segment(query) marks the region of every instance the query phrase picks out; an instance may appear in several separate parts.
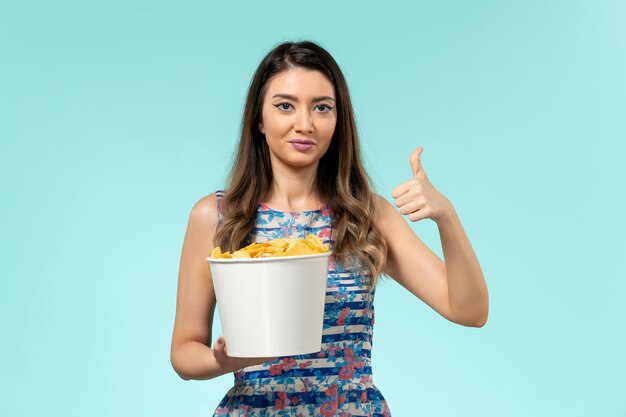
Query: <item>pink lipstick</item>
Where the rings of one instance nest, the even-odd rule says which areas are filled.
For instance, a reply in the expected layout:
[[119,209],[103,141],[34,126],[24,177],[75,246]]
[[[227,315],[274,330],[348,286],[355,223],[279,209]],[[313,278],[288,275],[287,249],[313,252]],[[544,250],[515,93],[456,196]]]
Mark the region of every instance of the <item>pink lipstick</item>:
[[295,139],[290,141],[290,142],[298,151],[302,151],[302,152],[306,151],[310,149],[314,146],[314,142],[309,140],[299,139]]

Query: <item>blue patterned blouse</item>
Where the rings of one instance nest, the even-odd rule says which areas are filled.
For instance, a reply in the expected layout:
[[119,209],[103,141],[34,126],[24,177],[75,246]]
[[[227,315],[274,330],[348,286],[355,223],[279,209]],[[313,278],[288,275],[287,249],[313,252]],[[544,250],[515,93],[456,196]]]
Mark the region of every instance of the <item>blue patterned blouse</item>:
[[[371,365],[371,353],[373,341],[374,309],[373,303],[375,291],[369,283],[369,274],[363,272],[361,268],[349,268],[335,261],[331,253],[329,260],[321,351],[317,353],[281,357],[274,361],[244,368],[234,372],[234,386],[227,392],[215,411],[214,416],[232,416],[249,417],[282,416],[307,417],[390,416],[390,411],[383,395],[374,384]],[[317,210],[296,212],[280,212],[260,202],[257,213],[253,241],[262,242],[283,237],[303,237],[313,232],[333,249],[334,241],[332,228],[333,216],[331,208],[327,205]],[[220,190],[216,192],[219,214],[224,191]]]

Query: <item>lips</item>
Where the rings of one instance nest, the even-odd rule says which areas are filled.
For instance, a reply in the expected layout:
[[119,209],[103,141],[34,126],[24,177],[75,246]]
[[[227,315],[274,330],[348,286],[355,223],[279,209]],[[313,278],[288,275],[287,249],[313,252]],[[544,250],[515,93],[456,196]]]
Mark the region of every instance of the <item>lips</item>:
[[295,149],[301,152],[305,152],[312,148],[313,147],[315,143],[313,141],[302,139],[296,139],[289,141]]
[[314,143],[313,141],[302,139],[293,139],[295,140],[290,140],[290,143],[296,143],[306,145],[313,145]]

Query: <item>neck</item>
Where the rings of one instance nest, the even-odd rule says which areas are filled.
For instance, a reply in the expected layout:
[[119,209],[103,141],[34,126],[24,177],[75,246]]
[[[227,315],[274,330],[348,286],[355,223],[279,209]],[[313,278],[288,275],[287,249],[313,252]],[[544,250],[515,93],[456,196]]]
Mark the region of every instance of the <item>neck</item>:
[[297,211],[314,210],[319,208],[323,204],[320,200],[315,187],[317,169],[317,165],[299,168],[288,167],[284,165],[272,163],[273,177],[273,181],[272,186],[263,202],[275,210],[286,211]]

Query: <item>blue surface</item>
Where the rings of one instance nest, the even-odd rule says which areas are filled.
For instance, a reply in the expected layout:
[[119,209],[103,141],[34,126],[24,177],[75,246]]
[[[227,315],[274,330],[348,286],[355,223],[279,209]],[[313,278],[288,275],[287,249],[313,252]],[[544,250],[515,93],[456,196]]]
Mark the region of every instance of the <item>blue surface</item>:
[[[171,368],[169,357],[180,252],[190,208],[200,197],[222,186],[237,138],[247,86],[260,59],[279,41],[312,39],[330,51],[344,71],[350,87],[367,167],[380,193],[391,201],[390,190],[410,177],[409,153],[417,146],[425,146],[421,161],[430,180],[455,206],[483,268],[490,292],[490,318],[484,328],[466,328],[449,322],[392,280],[382,282],[376,292],[373,361],[374,382],[384,393],[393,415],[438,417],[623,416],[626,339],[622,294],[626,291],[624,166],[626,127],[626,5],[618,1],[489,1],[393,2],[319,1],[310,3],[256,2],[81,2],[64,0],[56,2],[3,2],[0,6],[0,276],[1,349],[0,398],[2,416],[209,416],[232,383],[231,374],[211,381],[182,381]],[[432,249],[442,256],[436,224],[427,219],[411,226]],[[216,316],[214,336],[221,330]]]

